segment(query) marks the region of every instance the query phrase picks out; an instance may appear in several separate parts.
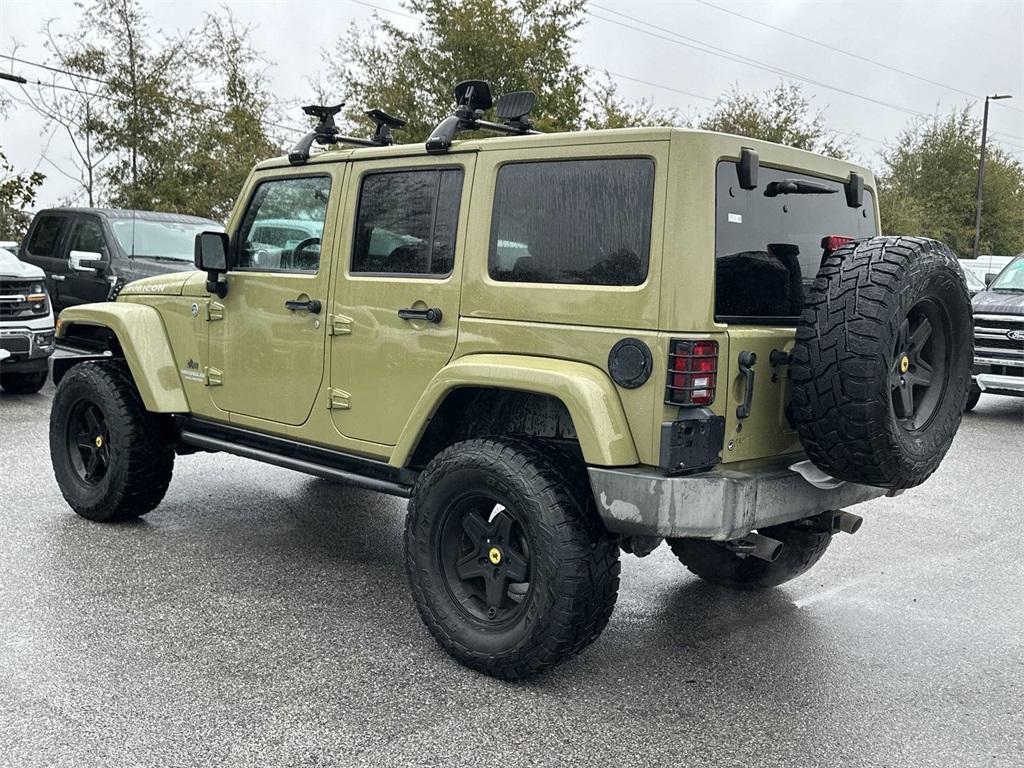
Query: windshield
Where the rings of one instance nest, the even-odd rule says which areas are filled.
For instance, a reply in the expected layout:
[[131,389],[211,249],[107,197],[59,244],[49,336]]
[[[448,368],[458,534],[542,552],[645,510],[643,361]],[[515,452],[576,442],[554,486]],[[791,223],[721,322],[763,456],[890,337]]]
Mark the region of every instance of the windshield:
[[985,286],[984,281],[974,270],[963,268],[966,283],[969,289],[974,290],[984,290]]
[[191,262],[194,257],[195,236],[203,231],[222,230],[221,226],[206,222],[187,223],[155,221],[126,218],[110,220],[116,238],[123,249],[132,256],[171,259]]
[[1015,291],[1024,292],[1024,258],[1017,258],[1003,270],[991,285],[991,290]]

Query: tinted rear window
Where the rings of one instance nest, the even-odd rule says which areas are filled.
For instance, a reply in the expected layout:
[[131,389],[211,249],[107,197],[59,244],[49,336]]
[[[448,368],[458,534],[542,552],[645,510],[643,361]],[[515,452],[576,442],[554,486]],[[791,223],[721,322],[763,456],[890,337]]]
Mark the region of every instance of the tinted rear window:
[[[872,193],[865,189],[862,207],[848,207],[843,185],[831,180],[761,166],[756,189],[746,191],[739,186],[736,162],[723,161],[718,164],[716,175],[716,317],[784,319],[798,316],[803,307],[805,293],[814,280],[824,254],[822,238],[831,235],[865,238],[875,235],[874,201]],[[772,183],[787,180],[806,181],[834,190],[827,194],[790,194],[766,195]]]
[[489,253],[489,273],[494,280],[558,284],[639,285],[647,279],[654,189],[654,162],[649,159],[622,158],[618,159],[508,164],[499,169],[495,194]]

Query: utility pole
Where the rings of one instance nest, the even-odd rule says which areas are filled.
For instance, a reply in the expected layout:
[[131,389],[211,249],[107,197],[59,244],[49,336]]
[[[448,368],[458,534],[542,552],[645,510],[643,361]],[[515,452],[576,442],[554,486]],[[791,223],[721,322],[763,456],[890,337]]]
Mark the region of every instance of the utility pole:
[[976,201],[975,231],[973,253],[973,258],[977,259],[979,255],[983,196],[983,187],[989,108],[989,100],[999,100],[1013,98],[1009,95],[999,95],[985,96],[984,111],[977,184]]

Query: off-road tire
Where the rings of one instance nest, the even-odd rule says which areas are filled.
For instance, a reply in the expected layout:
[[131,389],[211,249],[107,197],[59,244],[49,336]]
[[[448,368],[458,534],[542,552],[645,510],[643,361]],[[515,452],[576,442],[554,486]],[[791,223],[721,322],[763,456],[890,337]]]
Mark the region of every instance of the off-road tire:
[[[417,479],[409,506],[405,531],[406,564],[413,597],[424,623],[441,646],[459,662],[482,673],[504,679],[521,679],[542,671],[577,654],[599,636],[608,621],[616,601],[620,570],[618,546],[600,521],[591,496],[577,480],[585,469],[560,452],[518,439],[472,439],[451,446],[435,457]],[[529,590],[508,624],[494,625],[473,615],[456,600],[442,563],[442,537],[447,519],[462,498],[475,493],[485,494],[519,515],[529,551]]]
[[[793,388],[791,417],[809,458],[822,470],[842,480],[893,489],[909,488],[920,484],[936,469],[946,453],[959,426],[968,392],[973,352],[971,304],[961,270],[949,247],[931,239],[903,237],[877,237],[843,246],[825,260],[808,294],[789,367]],[[933,360],[922,371],[934,365],[934,373],[921,398],[922,416],[912,393],[910,408],[898,395],[908,355],[895,348],[915,350],[917,342],[904,345],[913,321],[921,328],[921,316],[929,320],[929,333],[919,350],[941,349],[941,367]],[[897,418],[897,407],[912,414],[910,419]],[[909,382],[919,367],[912,365]]]
[[716,585],[739,590],[753,590],[778,586],[803,574],[818,562],[829,546],[832,537],[830,533],[795,525],[780,525],[760,529],[758,533],[783,542],[783,549],[773,563],[751,557],[741,558],[720,544],[711,541],[695,539],[668,539],[669,546],[678,559],[693,573],[703,580]]
[[[174,452],[164,424],[158,416],[147,411],[126,367],[122,362],[83,362],[71,368],[60,382],[52,405],[50,427],[51,460],[58,485],[65,499],[75,512],[87,519],[98,522],[118,522],[138,517],[154,509],[164,497],[172,477]],[[70,415],[84,403],[97,407],[104,420],[109,462],[103,476],[95,482],[87,482],[76,467],[69,441],[69,430],[74,428]]]
[[48,374],[46,370],[35,372],[8,372],[0,373],[0,387],[9,394],[33,394],[39,391],[47,381]]
[[979,402],[982,391],[973,384],[969,390],[967,398],[964,407],[964,411],[967,412],[972,411]]

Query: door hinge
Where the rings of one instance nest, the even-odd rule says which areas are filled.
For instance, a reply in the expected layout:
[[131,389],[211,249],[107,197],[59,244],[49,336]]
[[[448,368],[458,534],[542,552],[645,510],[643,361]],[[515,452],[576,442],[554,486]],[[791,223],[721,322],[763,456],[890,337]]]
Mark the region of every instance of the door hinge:
[[333,336],[350,335],[352,331],[352,327],[353,319],[344,315],[336,315],[332,314],[328,316],[328,335]]
[[222,320],[224,317],[224,312],[225,308],[224,305],[216,301],[210,301],[207,305],[207,320],[210,321]]
[[329,396],[328,409],[337,410],[347,410],[351,408],[350,400],[351,396],[348,392],[338,389],[329,389]]
[[206,386],[221,386],[223,373],[221,370],[207,366],[206,366],[204,370],[206,381],[205,380]]

